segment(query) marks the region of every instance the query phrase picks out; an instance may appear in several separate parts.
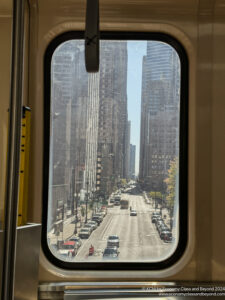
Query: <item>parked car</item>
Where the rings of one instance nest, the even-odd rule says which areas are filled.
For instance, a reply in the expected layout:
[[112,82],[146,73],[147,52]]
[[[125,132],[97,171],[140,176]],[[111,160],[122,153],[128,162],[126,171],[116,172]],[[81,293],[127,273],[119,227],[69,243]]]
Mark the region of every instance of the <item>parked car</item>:
[[104,216],[101,212],[99,212],[94,215],[99,217],[101,221],[103,220]]
[[137,216],[137,214],[136,210],[132,209],[131,208],[130,215],[131,216]]
[[160,218],[160,213],[158,212],[153,212],[151,216],[151,219],[152,223],[155,223],[158,218],[159,216]]
[[105,249],[103,253],[103,259],[117,259],[119,254],[118,248],[116,247],[109,247],[105,248]]
[[95,230],[98,226],[98,223],[95,221],[90,221],[87,223],[93,225],[93,226]]
[[157,216],[152,216],[151,220],[153,224],[154,222],[155,224],[157,217]]
[[151,219],[152,221],[152,223],[156,223],[158,220],[162,220],[160,216],[158,215],[153,215]]
[[172,235],[171,231],[167,230],[163,231],[162,231],[160,235],[160,238],[165,242],[171,242],[172,240]]
[[159,229],[160,227],[165,225],[164,221],[162,220],[156,220],[155,224],[158,231],[159,231]]
[[76,243],[73,241],[68,241],[61,244],[59,251],[58,249],[58,253],[61,255],[63,255],[69,257],[74,257],[77,253],[77,249],[75,245]]
[[155,216],[160,216],[160,212],[153,212],[151,215],[152,217]]
[[81,239],[77,236],[74,236],[70,238],[69,241],[71,241],[75,242],[75,247],[78,249],[82,244],[82,243]]
[[161,222],[165,223],[164,222],[161,216],[156,216],[155,223],[156,227],[159,223],[163,223]]
[[102,221],[102,218],[98,217],[100,216],[95,215],[92,217],[92,221],[93,221],[97,222],[98,226]]
[[91,233],[90,229],[88,228],[82,228],[79,233],[79,237],[82,239],[86,239],[89,238],[89,237]]
[[95,227],[93,224],[87,223],[84,225],[84,228],[89,228],[91,232],[94,231]]
[[110,235],[108,238],[107,243],[107,247],[111,247],[114,246],[119,247],[119,237],[116,235]]
[[163,224],[162,224],[160,225],[159,225],[157,229],[158,229],[159,234],[161,234],[162,231],[166,231],[167,230],[168,232],[169,229],[167,225]]

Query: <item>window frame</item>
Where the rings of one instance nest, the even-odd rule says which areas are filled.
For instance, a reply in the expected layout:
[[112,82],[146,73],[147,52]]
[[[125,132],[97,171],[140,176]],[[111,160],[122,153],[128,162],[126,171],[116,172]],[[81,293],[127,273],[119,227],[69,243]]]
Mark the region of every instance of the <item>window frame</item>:
[[180,127],[179,138],[179,233],[177,246],[173,254],[164,260],[156,262],[78,262],[73,262],[63,261],[54,256],[48,246],[47,237],[48,198],[49,173],[50,129],[51,76],[51,63],[54,52],[61,43],[71,40],[84,39],[84,31],[69,31],[58,36],[52,40],[45,51],[44,60],[44,101],[43,105],[44,115],[44,119],[43,134],[44,138],[43,149],[43,186],[42,195],[43,199],[42,218],[42,249],[47,259],[54,265],[63,269],[78,271],[83,270],[107,270],[127,271],[131,270],[136,271],[159,271],[172,266],[182,257],[187,246],[188,236],[188,99],[189,77],[189,67],[188,58],[185,50],[180,42],[170,35],[158,32],[132,32],[102,31],[100,34],[100,39],[107,40],[157,41],[166,43],[172,47],[178,54],[180,61],[180,72],[181,76],[180,87],[180,106],[179,123]]

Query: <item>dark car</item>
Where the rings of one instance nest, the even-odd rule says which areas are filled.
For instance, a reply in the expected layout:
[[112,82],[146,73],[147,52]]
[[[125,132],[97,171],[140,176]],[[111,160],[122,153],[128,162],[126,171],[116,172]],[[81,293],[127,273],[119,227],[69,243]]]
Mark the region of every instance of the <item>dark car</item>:
[[157,216],[152,216],[151,220],[153,224],[154,222],[155,224],[157,217]]
[[120,206],[120,200],[115,200],[114,203],[115,206]]
[[169,229],[167,225],[163,224],[161,224],[161,225],[157,227],[159,233],[160,235],[162,231],[169,231]]
[[119,252],[118,251],[117,247],[109,247],[105,248],[105,249],[103,253],[103,259],[118,259]]
[[172,240],[172,235],[171,231],[167,230],[166,231],[162,231],[160,235],[160,238],[165,242],[171,242]]
[[94,221],[99,225],[102,221],[102,219],[98,216],[94,215],[92,218],[92,221]]
[[110,235],[108,238],[107,243],[107,247],[115,247],[113,246],[119,247],[119,237],[116,235]]

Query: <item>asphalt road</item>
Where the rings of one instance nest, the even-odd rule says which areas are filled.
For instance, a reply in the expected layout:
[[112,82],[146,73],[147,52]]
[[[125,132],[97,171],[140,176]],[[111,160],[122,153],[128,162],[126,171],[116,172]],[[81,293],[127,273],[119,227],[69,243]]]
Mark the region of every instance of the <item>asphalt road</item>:
[[[107,243],[107,239],[109,235],[118,235],[120,239],[119,256],[117,261],[141,262],[146,261],[151,262],[163,260],[173,252],[174,248],[174,243],[164,243],[160,238],[154,224],[151,221],[151,213],[153,209],[151,205],[145,203],[144,198],[140,195],[123,194],[123,198],[129,199],[131,207],[137,211],[137,216],[130,216],[130,212],[129,209],[120,209],[120,206],[115,206],[111,208],[108,208],[108,212],[100,226],[95,230],[87,240],[83,240],[83,243],[73,261],[81,262],[82,261],[88,262],[93,261],[97,262],[102,261],[102,253],[106,247]],[[88,251],[91,244],[95,247],[95,254],[92,256],[88,256]]]

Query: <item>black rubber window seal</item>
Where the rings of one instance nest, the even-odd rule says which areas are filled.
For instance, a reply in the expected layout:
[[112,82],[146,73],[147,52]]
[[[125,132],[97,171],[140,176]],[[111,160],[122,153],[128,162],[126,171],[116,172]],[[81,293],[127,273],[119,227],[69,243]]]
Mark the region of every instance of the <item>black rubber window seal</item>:
[[179,239],[177,247],[173,254],[163,261],[145,263],[147,262],[99,262],[69,262],[63,261],[54,256],[48,247],[47,238],[48,197],[49,165],[50,135],[50,123],[51,67],[52,56],[56,48],[64,42],[71,40],[84,39],[84,31],[70,31],[60,35],[50,42],[45,52],[44,59],[44,128],[43,133],[44,137],[43,154],[44,152],[43,167],[43,186],[42,233],[42,249],[47,259],[54,265],[60,268],[70,270],[102,270],[106,271],[110,270],[125,271],[143,271],[162,270],[172,266],[182,257],[187,246],[188,236],[188,87],[189,69],[188,58],[185,50],[181,43],[171,36],[167,34],[154,32],[155,33],[137,32],[100,32],[100,39],[105,40],[109,40],[158,41],[167,43],[175,49],[180,59],[181,72],[180,95],[180,125],[179,148]]

